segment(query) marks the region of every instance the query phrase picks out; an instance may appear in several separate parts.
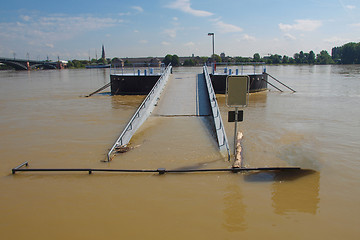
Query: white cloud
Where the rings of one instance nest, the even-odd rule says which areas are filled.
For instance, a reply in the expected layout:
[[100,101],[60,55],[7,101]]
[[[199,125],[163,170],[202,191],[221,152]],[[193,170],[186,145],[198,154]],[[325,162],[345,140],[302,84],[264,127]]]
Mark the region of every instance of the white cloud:
[[338,44],[342,44],[350,41],[351,40],[342,37],[334,36],[335,37],[328,38],[323,40],[324,42],[337,45]]
[[128,16],[132,14],[129,12],[125,12],[127,13],[118,13],[119,16]]
[[350,10],[352,10],[356,8],[356,6],[352,5],[347,5],[344,7]]
[[143,8],[139,6],[132,6],[132,8],[139,12],[144,12]]
[[30,21],[31,19],[31,17],[26,15],[25,16],[21,16],[19,17],[25,21]]
[[214,24],[218,31],[222,33],[227,33],[238,32],[242,32],[243,30],[242,28],[232,24],[223,23],[225,22],[218,20],[220,21],[216,21]]
[[355,24],[351,24],[350,26],[355,27],[360,27],[360,23],[353,23]]
[[285,39],[290,40],[296,40],[296,37],[292,35],[289,33],[285,33],[284,36]]
[[140,40],[139,43],[143,44],[147,44],[148,42],[148,40]]
[[279,26],[280,30],[285,32],[293,30],[302,31],[314,31],[320,27],[322,26],[322,21],[316,20],[302,19],[304,20],[295,20],[296,23],[294,24],[286,24],[280,23]]
[[195,45],[195,43],[191,42],[187,42],[189,43],[185,43],[184,45],[190,47]]
[[178,21],[178,18],[177,17],[173,17],[174,22],[175,21]]
[[167,29],[163,31],[165,32],[164,33],[170,37],[173,38],[175,38],[177,33],[176,30],[177,29]]
[[54,48],[54,45],[50,43],[46,43],[45,45],[50,48]]
[[242,38],[244,40],[251,41],[255,41],[256,39],[256,38],[247,34],[244,34]]
[[191,7],[191,5],[190,0],[177,0],[174,2],[169,4],[167,7],[172,9],[176,9],[189,14],[200,17],[205,17],[213,15],[213,13],[206,11],[200,10],[196,10]]
[[139,31],[135,29],[134,32],[135,33],[139,33]]
[[43,17],[32,16],[22,17],[25,22],[0,23],[0,37],[8,37],[8,40],[14,39],[24,41],[31,39],[33,43],[38,43],[39,45],[48,43],[49,41],[52,42],[71,39],[72,38],[83,33],[115,26],[122,22],[124,20],[111,18],[103,18],[88,16],[78,16],[56,15],[50,15]]
[[161,42],[162,45],[166,45],[166,46],[170,45],[170,43],[165,41]]

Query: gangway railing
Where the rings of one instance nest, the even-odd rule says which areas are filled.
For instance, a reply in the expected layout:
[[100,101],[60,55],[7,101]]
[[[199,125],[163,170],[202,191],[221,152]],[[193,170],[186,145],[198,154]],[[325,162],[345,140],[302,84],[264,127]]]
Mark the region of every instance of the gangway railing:
[[110,150],[107,155],[107,161],[111,161],[111,156],[116,148],[123,146],[129,143],[130,140],[136,131],[145,121],[150,115],[159,99],[161,93],[170,75],[172,66],[169,64],[154,86],[146,97],[141,104],[118,138]]
[[164,73],[166,69],[166,67],[164,63],[132,63],[134,64],[123,65],[125,66],[117,65],[112,65],[110,69],[110,73],[113,75],[134,75],[132,76],[140,75],[144,76],[151,75],[160,75]]
[[225,151],[226,152],[227,152],[228,159],[230,162],[230,150],[224,125],[221,116],[218,104],[216,98],[215,92],[212,85],[211,79],[210,77],[206,66],[204,66],[203,69],[204,74],[208,92],[209,98],[213,116],[216,132],[218,145],[220,152],[224,155],[226,155]]
[[213,63],[211,64],[212,70],[212,74],[227,75],[242,75],[257,74],[261,74],[266,72],[266,63],[262,62],[253,62],[233,63],[229,62],[231,63]]

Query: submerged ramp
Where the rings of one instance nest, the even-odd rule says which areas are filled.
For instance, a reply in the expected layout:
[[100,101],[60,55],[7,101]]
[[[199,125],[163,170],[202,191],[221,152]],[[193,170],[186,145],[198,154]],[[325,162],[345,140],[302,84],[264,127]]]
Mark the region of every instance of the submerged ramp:
[[202,74],[194,75],[193,73],[183,74],[173,73],[166,88],[162,97],[159,102],[152,115],[155,116],[173,117],[180,116],[210,116],[211,112],[209,100],[207,94],[205,82]]
[[111,159],[111,155],[115,149],[121,146],[128,144],[130,140],[137,130],[145,121],[150,115],[157,103],[160,97],[160,95],[164,88],[169,78],[171,70],[171,65],[169,65],[161,76],[156,83],[135,113],[118,138],[110,150],[107,155],[107,160],[110,161]]
[[[149,153],[154,152],[156,156],[164,155],[161,159],[167,160],[177,152],[179,156],[183,155],[184,158],[189,159],[195,156],[207,154],[213,150],[218,153],[215,148],[209,146],[217,146],[223,157],[230,157],[230,153],[225,131],[216,99],[215,93],[212,87],[211,81],[207,72],[201,74],[197,74],[193,72],[185,73],[175,73],[167,75],[166,80],[162,82],[159,88],[164,89],[160,99],[160,93],[156,95],[151,92],[143,102],[110,151],[108,155],[108,160],[111,161],[111,155],[114,150],[122,152],[120,147],[128,144],[135,131],[146,121],[139,131],[134,140],[135,146],[142,146],[140,151]],[[147,119],[151,114],[151,118]],[[171,152],[167,152],[170,148]]]

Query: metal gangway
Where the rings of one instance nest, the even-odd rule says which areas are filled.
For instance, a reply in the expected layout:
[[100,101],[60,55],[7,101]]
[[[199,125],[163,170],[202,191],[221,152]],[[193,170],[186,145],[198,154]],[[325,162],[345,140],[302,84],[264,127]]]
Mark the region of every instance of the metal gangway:
[[208,70],[206,66],[204,66],[203,69],[205,79],[208,93],[211,106],[212,115],[216,131],[217,139],[218,146],[220,151],[223,155],[227,154],[229,162],[230,160],[230,150],[225,129],[220,112],[216,97],[215,92],[212,85],[211,79],[209,75]]
[[126,126],[110,150],[107,155],[107,161],[111,161],[111,157],[114,150],[129,143],[130,140],[135,133],[137,129],[141,126],[150,115],[157,103],[160,95],[163,90],[171,72],[172,66],[169,64],[161,76],[152,89],[143,101]]

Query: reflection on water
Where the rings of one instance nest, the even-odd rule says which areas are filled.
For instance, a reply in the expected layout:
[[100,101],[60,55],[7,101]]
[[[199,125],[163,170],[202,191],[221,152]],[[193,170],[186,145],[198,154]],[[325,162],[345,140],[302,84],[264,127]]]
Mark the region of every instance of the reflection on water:
[[265,171],[253,173],[249,173],[245,175],[245,180],[249,182],[272,182],[272,205],[276,214],[284,215],[289,213],[300,212],[314,214],[316,214],[320,201],[319,193],[320,187],[320,174],[318,171],[302,169],[300,170]]
[[146,96],[142,95],[128,95],[124,96],[120,95],[113,95],[115,96],[111,96],[111,104],[113,109],[124,109],[129,108],[134,109],[132,108],[137,108]]
[[265,106],[265,105],[267,101],[267,91],[263,91],[265,92],[250,93],[249,96],[249,105],[253,106],[254,107],[260,107]]
[[223,211],[224,217],[223,227],[230,232],[240,232],[246,230],[247,226],[245,216],[246,205],[243,202],[243,197],[239,186],[234,184],[227,187],[224,193],[224,207]]
[[[316,214],[319,206],[320,200],[319,194],[320,186],[320,173],[313,171],[302,171],[303,176],[296,180],[296,185],[292,184],[291,182],[280,180],[275,181],[272,186],[272,196],[273,206],[276,214],[282,215],[297,212],[301,212],[305,213]],[[286,175],[276,176],[275,175],[275,179],[293,178],[291,173],[287,172]]]

